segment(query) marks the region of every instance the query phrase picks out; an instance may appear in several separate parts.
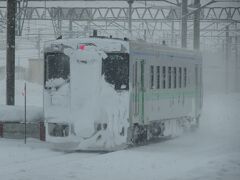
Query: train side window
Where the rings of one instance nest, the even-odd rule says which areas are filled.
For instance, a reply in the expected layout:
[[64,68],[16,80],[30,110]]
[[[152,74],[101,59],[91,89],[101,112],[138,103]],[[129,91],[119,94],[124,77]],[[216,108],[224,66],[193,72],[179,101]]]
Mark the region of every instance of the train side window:
[[184,72],[183,78],[184,76],[184,81],[183,84],[184,82],[183,87],[186,88],[187,86],[187,68],[185,66],[184,70],[183,74]]
[[160,66],[157,66],[157,89],[160,89]]
[[168,87],[170,90],[171,86],[171,82],[172,84],[171,79],[171,67],[168,67]]
[[150,67],[150,89],[153,89],[154,87],[154,67],[152,64]]
[[165,89],[166,87],[166,68],[164,65],[162,68],[162,78],[163,76],[162,84],[162,88]]
[[179,76],[178,76],[179,78],[178,85],[179,83],[178,87],[181,88],[182,86],[182,69],[183,68],[179,67]]
[[135,63],[135,74],[134,78],[135,80],[134,81],[136,87],[137,85],[137,75],[138,71],[137,66],[138,65],[136,61]]
[[178,87],[177,86],[177,70],[175,66],[173,69],[174,83],[174,88]]

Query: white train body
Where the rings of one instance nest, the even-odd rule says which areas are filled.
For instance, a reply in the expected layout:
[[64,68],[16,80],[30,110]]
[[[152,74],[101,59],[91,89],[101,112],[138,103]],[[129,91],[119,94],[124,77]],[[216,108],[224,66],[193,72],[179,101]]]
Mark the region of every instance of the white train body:
[[65,40],[56,40],[45,44],[44,109],[47,141],[61,143],[75,149],[94,150],[112,150],[126,145],[131,142],[136,143],[155,137],[173,135],[176,131],[176,127],[197,123],[201,112],[202,98],[202,81],[201,76],[202,62],[200,54],[197,52],[170,48],[166,46],[155,45],[142,42],[103,38],[85,38]]

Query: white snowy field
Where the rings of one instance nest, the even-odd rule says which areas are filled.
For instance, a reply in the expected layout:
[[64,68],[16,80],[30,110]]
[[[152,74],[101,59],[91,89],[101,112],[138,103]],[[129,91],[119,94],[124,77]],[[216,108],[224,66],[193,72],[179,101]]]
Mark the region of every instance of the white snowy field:
[[[198,131],[194,133],[186,133],[180,137],[170,140],[158,143],[105,154],[87,153],[76,152],[70,153],[57,152],[50,149],[48,144],[38,141],[30,139],[26,145],[20,140],[0,139],[0,179],[7,180],[66,180],[70,179],[77,180],[81,179],[86,180],[94,180],[92,179],[104,180],[121,179],[130,180],[136,179],[141,180],[160,180],[195,180],[199,179],[216,180],[240,180],[240,116],[239,112],[240,102],[240,94],[217,94],[215,95],[206,95],[204,99],[204,104],[200,127]],[[39,86],[29,83],[29,95],[33,100],[28,103],[41,106]],[[22,87],[22,82],[18,81],[16,87]],[[0,98],[2,100],[3,94],[2,82]],[[21,104],[22,98],[18,98],[16,103]]]

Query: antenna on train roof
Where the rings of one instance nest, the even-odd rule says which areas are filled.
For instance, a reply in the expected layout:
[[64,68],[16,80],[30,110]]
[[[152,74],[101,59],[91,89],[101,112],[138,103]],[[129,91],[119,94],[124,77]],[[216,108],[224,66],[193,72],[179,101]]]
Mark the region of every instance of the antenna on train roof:
[[62,35],[61,35],[56,38],[57,40],[62,39]]
[[97,29],[93,30],[93,37],[97,37],[97,30],[95,30]]

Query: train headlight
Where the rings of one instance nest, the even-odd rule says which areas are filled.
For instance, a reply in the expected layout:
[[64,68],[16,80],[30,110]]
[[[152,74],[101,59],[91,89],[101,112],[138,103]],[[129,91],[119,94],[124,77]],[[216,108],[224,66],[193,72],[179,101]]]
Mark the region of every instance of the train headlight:
[[97,131],[106,130],[107,128],[107,123],[102,123],[104,124],[99,123],[95,123],[95,130]]
[[102,127],[101,123],[97,123],[96,125],[95,123],[95,127],[96,131],[100,131],[102,128]]
[[107,128],[107,123],[103,123],[103,129],[106,130]]

